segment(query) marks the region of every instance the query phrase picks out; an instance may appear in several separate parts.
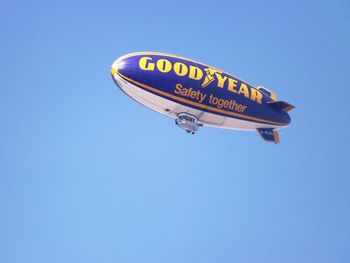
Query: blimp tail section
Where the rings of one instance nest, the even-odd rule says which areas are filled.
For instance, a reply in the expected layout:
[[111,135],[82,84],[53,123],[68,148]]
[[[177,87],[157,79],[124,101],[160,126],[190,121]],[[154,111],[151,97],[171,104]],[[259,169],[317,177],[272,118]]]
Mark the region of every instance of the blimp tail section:
[[279,142],[279,136],[278,132],[271,128],[257,128],[257,130],[260,135],[265,141],[270,142],[274,142],[276,144],[280,143]]

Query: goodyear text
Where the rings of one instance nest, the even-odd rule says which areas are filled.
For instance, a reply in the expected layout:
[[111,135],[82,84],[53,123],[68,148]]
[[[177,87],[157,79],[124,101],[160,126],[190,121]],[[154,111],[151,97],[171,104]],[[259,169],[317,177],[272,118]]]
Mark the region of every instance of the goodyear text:
[[154,60],[154,58],[145,56],[140,58],[139,63],[139,69],[146,71],[153,71],[156,69],[160,72],[165,74],[172,71],[178,76],[183,77],[187,77],[196,80],[201,81],[201,87],[206,88],[210,84],[215,81],[218,88],[224,88],[233,93],[240,95],[257,103],[262,104],[262,100],[263,96],[261,92],[234,78],[225,74],[219,70],[208,67],[204,69],[204,73],[201,68],[191,65],[187,65],[181,62],[177,62],[173,63],[168,60],[164,58]]

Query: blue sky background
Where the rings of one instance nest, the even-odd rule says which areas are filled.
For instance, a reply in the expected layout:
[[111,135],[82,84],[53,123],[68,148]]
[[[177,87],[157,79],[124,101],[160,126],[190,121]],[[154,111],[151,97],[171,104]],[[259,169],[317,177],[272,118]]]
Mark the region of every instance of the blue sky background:
[[[349,163],[350,1],[0,1],[0,262],[124,262],[202,262],[291,262],[344,263],[350,261],[350,182],[348,168]],[[224,70],[254,85],[263,85],[275,91],[279,97],[297,106],[291,113],[292,125],[280,132],[281,145],[264,143],[257,133],[205,128],[192,136],[177,128],[172,120],[139,105],[118,90],[110,77],[110,64],[120,56],[134,51],[156,51],[170,53],[194,59]]]

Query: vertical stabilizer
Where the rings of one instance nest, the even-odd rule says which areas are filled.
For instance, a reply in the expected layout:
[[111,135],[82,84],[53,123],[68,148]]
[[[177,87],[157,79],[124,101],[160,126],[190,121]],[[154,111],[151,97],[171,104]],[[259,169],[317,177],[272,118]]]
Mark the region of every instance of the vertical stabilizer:
[[268,142],[274,142],[276,144],[280,143],[279,142],[279,136],[278,132],[271,128],[257,128],[258,133],[259,133],[264,140]]

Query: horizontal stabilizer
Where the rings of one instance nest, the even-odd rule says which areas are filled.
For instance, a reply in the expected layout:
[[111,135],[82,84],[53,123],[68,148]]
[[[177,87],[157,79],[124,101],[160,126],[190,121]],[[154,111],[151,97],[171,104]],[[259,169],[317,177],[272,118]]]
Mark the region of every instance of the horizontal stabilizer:
[[274,142],[276,144],[280,143],[279,142],[279,136],[278,132],[271,128],[257,128],[258,133],[259,133],[264,140],[268,142]]
[[277,110],[278,110],[282,111],[287,112],[293,109],[294,108],[296,107],[284,101],[271,101],[266,103],[269,104],[269,105]]

